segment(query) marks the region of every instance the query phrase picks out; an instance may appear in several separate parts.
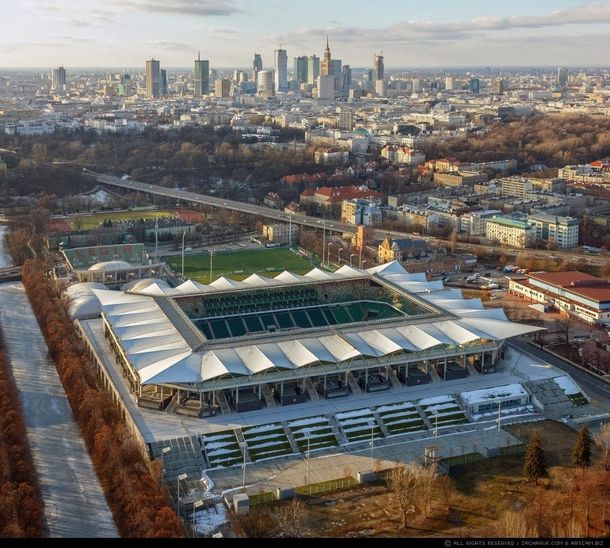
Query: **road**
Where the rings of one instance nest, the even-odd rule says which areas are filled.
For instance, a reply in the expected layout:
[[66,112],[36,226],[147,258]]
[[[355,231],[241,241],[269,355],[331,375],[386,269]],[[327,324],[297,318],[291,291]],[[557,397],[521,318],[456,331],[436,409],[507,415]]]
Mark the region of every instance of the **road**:
[[556,367],[568,373],[586,392],[597,403],[610,410],[610,384],[605,383],[580,369],[530,344],[524,339],[520,337],[512,339],[509,344],[513,345],[519,349],[547,362]]
[[[259,216],[287,223],[291,222],[297,225],[343,233],[355,233],[356,226],[333,220],[325,220],[301,214],[288,214],[283,211],[262,206],[171,188],[148,184],[97,173],[83,168],[84,174],[90,176],[99,183],[129,190],[167,197],[196,204],[206,205]],[[592,265],[601,266],[606,265],[607,261],[604,256],[586,255],[569,251],[560,251],[528,250],[538,258],[547,257],[554,257],[577,260],[584,257]],[[393,238],[399,238],[412,237],[411,233],[376,228],[373,232],[373,237],[381,240],[388,235]],[[473,253],[489,253],[490,246],[457,242],[457,250]],[[448,245],[447,240],[426,236],[417,236],[432,244]],[[509,249],[505,251],[520,251]]]
[[50,537],[61,538],[95,537],[101,538],[118,536],[114,521],[68,401],[54,364],[48,356],[48,349],[21,283],[12,282],[0,285],[0,323],[8,355],[26,420],[27,435],[39,481],[45,506],[44,511]]

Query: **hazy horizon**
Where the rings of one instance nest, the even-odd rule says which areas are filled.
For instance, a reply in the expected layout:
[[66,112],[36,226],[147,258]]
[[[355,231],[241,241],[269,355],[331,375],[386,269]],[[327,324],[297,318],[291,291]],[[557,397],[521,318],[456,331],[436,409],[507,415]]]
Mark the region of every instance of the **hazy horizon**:
[[254,52],[262,54],[265,67],[273,66],[273,50],[281,46],[288,51],[289,65],[295,55],[322,55],[328,34],[333,57],[355,67],[370,67],[374,53],[383,52],[387,68],[392,70],[429,68],[583,66],[607,66],[610,47],[610,0],[549,0],[504,2],[484,0],[386,0],[382,6],[363,0],[318,0],[257,3],[251,0],[90,0],[24,0],[3,6],[4,20],[8,22],[0,40],[0,67],[7,69],[45,69],[60,65],[77,68],[142,68],[146,59],[155,58],[166,68],[190,68],[198,52],[216,68],[250,67]]

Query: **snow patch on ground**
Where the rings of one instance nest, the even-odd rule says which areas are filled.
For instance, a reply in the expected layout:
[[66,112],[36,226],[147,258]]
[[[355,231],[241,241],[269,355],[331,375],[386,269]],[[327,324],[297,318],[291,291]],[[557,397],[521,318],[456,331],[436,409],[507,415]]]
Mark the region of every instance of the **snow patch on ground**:
[[248,435],[255,432],[263,432],[273,430],[282,430],[282,425],[278,423],[273,423],[275,424],[270,424],[252,427],[242,431],[243,434]]
[[450,402],[454,402],[453,396],[448,395],[439,396],[423,399],[419,401],[419,406],[424,406],[445,403]]
[[[467,392],[463,392],[459,395],[463,401],[468,404],[484,401],[498,399],[508,397],[518,397],[527,395],[527,393],[521,384],[512,384],[486,389]],[[568,377],[562,377],[566,379]]]
[[573,395],[577,394],[582,393],[582,390],[574,383],[570,377],[566,376],[560,376],[562,377],[557,377],[553,379],[567,395]]
[[414,405],[411,403],[407,402],[399,404],[381,406],[377,408],[377,412],[382,413],[386,412],[387,411],[391,411],[403,409],[410,409],[412,408],[415,412]]
[[328,422],[327,417],[321,416],[313,417],[288,422],[288,426],[293,430],[298,427],[322,422]]
[[216,531],[220,527],[228,521],[225,504],[217,503],[215,507],[200,511],[195,514],[195,526],[196,530],[199,535],[210,535]]
[[337,420],[341,421],[342,419],[347,418],[361,416],[368,416],[372,414],[370,409],[366,408],[367,409],[363,409],[345,412],[335,414]]

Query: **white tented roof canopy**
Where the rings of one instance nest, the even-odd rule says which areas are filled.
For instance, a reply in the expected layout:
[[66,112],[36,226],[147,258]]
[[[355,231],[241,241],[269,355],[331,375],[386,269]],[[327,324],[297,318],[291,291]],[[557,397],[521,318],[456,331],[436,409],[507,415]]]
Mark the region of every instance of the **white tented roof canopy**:
[[[124,352],[140,376],[142,384],[171,383],[200,383],[225,378],[250,376],[272,371],[286,371],[318,365],[348,363],[352,360],[381,358],[398,354],[464,346],[480,340],[499,341],[539,329],[508,321],[502,309],[485,309],[479,299],[464,300],[460,290],[443,288],[441,282],[427,282],[422,274],[408,274],[398,262],[363,271],[352,267],[344,267],[333,274],[315,269],[303,277],[285,271],[274,279],[256,274],[239,283],[224,277],[209,285],[189,281],[174,289],[159,280],[141,280],[132,286],[129,293],[91,288]],[[272,335],[263,342],[250,344],[244,339],[234,346],[208,344],[198,351],[193,350],[153,297],[193,294],[284,284],[297,284],[314,280],[327,280],[372,276],[421,295],[425,299],[448,312],[445,318],[410,324],[400,323],[391,327],[376,328],[374,324],[363,323],[356,330],[352,327],[342,332],[341,325],[321,335],[319,330],[301,331],[292,339],[282,338],[274,343]]]

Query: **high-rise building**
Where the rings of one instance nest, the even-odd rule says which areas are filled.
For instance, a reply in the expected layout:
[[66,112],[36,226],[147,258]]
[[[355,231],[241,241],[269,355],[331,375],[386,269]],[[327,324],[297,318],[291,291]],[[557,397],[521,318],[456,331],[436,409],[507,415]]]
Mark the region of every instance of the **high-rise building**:
[[252,78],[256,83],[258,73],[263,70],[263,64],[262,57],[260,54],[256,53],[254,54],[253,65],[253,74]]
[[166,95],[168,94],[168,85],[167,70],[165,69],[160,69],[160,81],[161,81],[160,85],[161,95],[165,96]]
[[220,98],[227,98],[230,96],[231,88],[231,80],[222,78],[216,81],[215,84],[215,97]]
[[294,80],[300,85],[308,82],[308,60],[307,56],[300,56],[294,58]]
[[334,76],[330,75],[320,75],[318,78],[317,89],[318,87],[318,99],[323,100],[334,99],[335,81]]
[[258,78],[257,83],[258,93],[262,95],[273,96],[274,94],[274,84],[273,71],[262,70],[258,72]]
[[471,78],[469,82],[469,91],[472,93],[478,94],[480,91],[480,80],[477,78]]
[[63,92],[66,84],[66,72],[64,67],[61,66],[52,70],[52,83],[51,87],[52,91],[59,92]]
[[559,87],[563,87],[567,85],[568,81],[568,69],[564,67],[558,67],[557,72],[557,84]]
[[492,92],[495,94],[500,95],[504,94],[507,88],[507,81],[503,79],[497,79],[493,81]]
[[131,94],[131,76],[128,74],[124,74],[120,76],[120,80],[116,91],[119,96],[125,97],[129,97]]
[[453,77],[446,77],[445,80],[445,89],[448,91],[453,91],[455,82]]
[[422,88],[422,84],[421,80],[422,79],[416,78],[412,80],[412,91],[415,93],[417,93],[421,92]]
[[152,59],[147,61],[146,62],[146,94],[148,98],[158,98],[161,94],[161,81],[160,62],[156,60]]
[[198,53],[198,57],[194,64],[194,97],[200,97],[209,94],[209,60],[200,60],[200,53]]
[[342,107],[338,115],[338,128],[345,131],[352,131],[354,126],[353,117],[353,112],[349,109],[344,108]]
[[342,67],[342,89],[344,94],[348,93],[352,83],[352,71],[349,64]]
[[317,55],[313,55],[308,57],[308,70],[307,72],[308,76],[307,83],[312,86],[315,85],[320,74],[320,59]]
[[287,51],[281,48],[274,51],[275,88],[276,92],[283,92],[288,90],[287,65]]
[[373,65],[373,78],[375,81],[384,79],[384,59],[383,55],[374,54]]
[[336,91],[342,92],[342,60],[338,59],[332,59],[331,61],[333,68],[333,73],[335,82],[334,86]]
[[378,79],[375,84],[375,88],[376,94],[380,97],[385,97],[387,93],[387,90],[386,81],[382,79]]
[[329,46],[328,37],[327,38],[327,42],[323,58],[321,62],[320,72],[320,76],[334,76],[334,66],[332,62],[331,53]]

